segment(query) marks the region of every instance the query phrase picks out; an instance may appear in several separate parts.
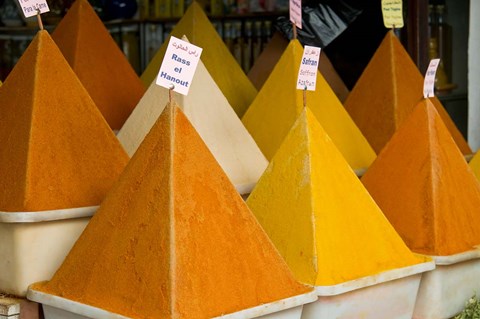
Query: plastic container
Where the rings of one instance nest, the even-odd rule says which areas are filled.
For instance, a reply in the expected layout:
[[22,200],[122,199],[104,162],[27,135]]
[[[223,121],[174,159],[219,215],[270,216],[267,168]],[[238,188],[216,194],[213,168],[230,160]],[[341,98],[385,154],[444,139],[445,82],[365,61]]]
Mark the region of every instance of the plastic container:
[[16,299],[6,297],[2,297],[0,294],[0,319],[19,319],[20,317],[20,301]]
[[480,294],[480,249],[476,249],[468,252],[447,256],[431,256],[436,265],[436,269],[426,274],[422,278],[413,316],[414,319],[444,319],[451,318],[463,310],[467,301],[475,294]]
[[[42,304],[44,312],[45,319],[130,319],[121,315],[115,314],[105,310],[80,303],[45,293],[29,289],[26,297],[31,300]],[[307,303],[311,303],[317,299],[316,292],[312,291],[310,293],[292,297],[278,301],[251,308],[234,313],[213,318],[216,319],[247,319],[251,318],[268,319],[300,319],[302,312],[302,306]]]
[[317,301],[304,306],[302,319],[322,319],[351,318],[374,319],[411,319],[414,309],[416,297],[420,283],[422,273],[434,269],[435,265],[433,261],[408,267],[397,269],[331,286],[317,286],[316,291],[319,297]]
[[35,282],[49,280],[60,265],[84,229],[98,207],[98,206],[89,207],[35,212],[0,212],[0,292],[6,293],[18,296],[25,296],[29,285]]

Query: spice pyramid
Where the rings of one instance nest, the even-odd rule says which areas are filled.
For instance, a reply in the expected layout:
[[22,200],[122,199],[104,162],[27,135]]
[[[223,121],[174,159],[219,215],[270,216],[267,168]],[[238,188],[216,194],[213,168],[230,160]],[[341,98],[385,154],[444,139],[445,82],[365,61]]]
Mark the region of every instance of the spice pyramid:
[[[260,90],[288,45],[288,40],[278,32],[276,32],[265,48],[256,60],[254,64],[248,73],[248,77],[256,88]],[[321,57],[319,61],[319,70],[338,98],[342,102],[345,100],[349,92],[343,81],[334,68],[324,51],[321,51]]]
[[[242,121],[269,161],[275,153],[303,108],[303,91],[296,89],[297,76],[303,53],[303,48],[298,40],[292,40],[254,101],[245,114]],[[317,74],[316,91],[306,91],[307,105],[320,122],[348,162],[355,169],[368,167],[376,156],[367,141],[343,107],[321,74]]]
[[[181,107],[222,168],[241,194],[249,193],[269,163],[264,156],[208,72],[202,61],[199,61],[189,92],[187,96],[175,93],[173,95],[176,101],[180,103]],[[161,113],[169,98],[169,90],[159,86],[153,82],[117,136],[129,155],[133,155]]]
[[119,130],[145,92],[145,87],[112,37],[87,0],[76,0],[68,12],[55,29],[52,36],[58,46],[74,71],[91,96],[112,129]]
[[0,211],[37,211],[98,205],[103,199],[107,191],[118,177],[128,161],[128,157],[88,94],[47,32],[40,31],[24,53],[0,90],[0,100],[2,104],[0,111],[0,167]]
[[[257,94],[256,90],[234,58],[198,3],[194,1],[189,7],[182,18],[176,25],[170,35],[180,38],[185,35],[189,40],[193,44],[203,48],[201,59],[207,68],[209,72],[239,117],[243,116],[246,110]],[[156,78],[165,54],[168,43],[168,38],[153,58],[143,73],[141,78],[146,86],[150,85]]]
[[302,113],[292,128],[253,191],[247,199],[248,205],[300,282],[318,286],[334,285],[385,271],[421,263],[424,259],[413,255],[387,220],[321,126],[311,111],[307,108]]
[[95,306],[132,318],[211,318],[308,292],[312,289],[297,283],[287,266],[191,124],[178,107],[167,106],[86,229],[51,281],[34,289]]
[[480,223],[476,215],[480,204],[480,186],[439,115],[430,100],[422,100],[398,130],[363,177],[362,181],[379,206],[409,247],[415,252],[431,255],[450,255],[467,251],[480,243]]
[[[353,119],[378,154],[401,124],[411,112],[416,104],[423,98],[423,77],[414,63],[394,33],[390,31],[386,35],[345,102],[345,107]],[[432,102],[445,123],[461,151],[465,154],[473,153],[466,141],[437,98],[432,98]]]

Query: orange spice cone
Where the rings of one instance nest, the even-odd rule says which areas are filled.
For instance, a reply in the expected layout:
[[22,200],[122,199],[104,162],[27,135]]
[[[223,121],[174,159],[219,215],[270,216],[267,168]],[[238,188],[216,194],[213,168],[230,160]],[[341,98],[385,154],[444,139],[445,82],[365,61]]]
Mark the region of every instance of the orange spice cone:
[[[377,154],[382,150],[394,133],[411,112],[416,104],[423,98],[423,77],[414,63],[394,33],[388,32],[346,100],[344,105],[348,112],[372,146]],[[471,154],[472,152],[466,141],[438,99],[434,97],[431,101],[437,110],[463,154]]]
[[[246,110],[257,94],[257,90],[249,80],[211,23],[199,4],[194,1],[189,7],[182,18],[175,26],[170,35],[180,38],[185,35],[191,43],[203,48],[201,59],[217,84],[239,117],[243,116]],[[142,75],[141,79],[147,87],[155,80],[163,60],[168,43],[168,38],[152,59]]]
[[332,286],[395,269],[423,263],[427,260],[412,254],[377,206],[309,108],[305,108],[295,123],[265,172],[248,198],[247,203],[297,278],[302,282],[316,286]]
[[52,36],[58,46],[74,71],[91,96],[112,129],[119,130],[145,92],[145,87],[112,37],[87,0],[77,0],[55,29]]
[[64,262],[49,283],[35,285],[33,289],[103,309],[132,318],[211,318],[311,291],[311,289],[296,282],[287,266],[231,183],[193,127],[178,107],[169,104],[152,129]]
[[[201,60],[200,59],[188,95],[172,94],[205,143],[240,194],[250,193],[253,187],[258,180],[268,164],[264,156],[218,87]],[[165,104],[169,101],[171,92],[153,82],[119,132],[117,137],[129,155],[133,155],[164,109]]]
[[361,180],[384,213],[412,251],[428,255],[443,256],[456,254],[471,250],[480,243],[480,224],[477,217],[477,211],[480,206],[480,186],[433,104],[428,98],[417,104],[411,114],[400,127]]
[[128,161],[128,157],[88,94],[47,32],[40,30],[20,59],[0,90],[0,145],[0,211],[37,211],[98,205],[103,199],[107,191],[118,177]]
[[[303,53],[303,48],[298,40],[292,40],[259,93],[243,117],[242,121],[266,157],[270,160],[274,155],[297,118],[303,109],[303,90],[296,90],[296,82]],[[317,74],[316,91],[306,91],[307,105],[327,132],[352,168],[359,169],[368,167],[376,156],[372,148],[348,114],[330,87],[321,74]]]

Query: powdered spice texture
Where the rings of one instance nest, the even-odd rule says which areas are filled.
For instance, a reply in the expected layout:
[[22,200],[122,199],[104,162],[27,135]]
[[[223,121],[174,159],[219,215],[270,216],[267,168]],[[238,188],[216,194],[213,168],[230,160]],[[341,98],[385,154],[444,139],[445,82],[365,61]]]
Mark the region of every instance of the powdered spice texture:
[[52,280],[45,285],[37,285],[35,289],[105,309],[132,318],[209,318],[233,312],[307,292],[311,289],[296,282],[289,270],[248,208],[236,191],[190,123],[178,108],[168,105],[132,159],[124,172]]
[[116,130],[120,129],[144,93],[145,87],[112,37],[87,0],[76,0],[68,12],[55,29],[52,36],[61,51],[107,121],[112,129]]
[[426,260],[413,255],[387,220],[316,119],[312,112],[306,108],[295,123],[253,191],[247,199],[247,203],[294,273],[297,279],[305,283],[317,286],[325,286],[334,285],[395,269],[422,263]]
[[[414,63],[394,33],[390,31],[386,35],[367,66],[345,101],[345,107],[364,135],[378,154],[383,148],[401,124],[408,116],[423,97],[423,77]],[[465,154],[471,154],[472,152],[466,141],[438,99],[436,97],[431,100],[461,151]]]
[[428,98],[420,102],[398,130],[363,177],[362,181],[379,206],[409,247],[415,252],[431,255],[446,256],[471,250],[480,243],[480,223],[477,217],[477,212],[480,205],[480,185],[435,108]]
[[[242,116],[257,94],[257,91],[245,74],[238,63],[232,55],[214,27],[198,3],[194,0],[183,16],[173,29],[170,35],[181,38],[185,35],[191,43],[204,48],[201,59],[218,86],[221,90],[236,113],[238,117]],[[168,38],[152,59],[142,75],[141,79],[147,87],[155,80],[164,57],[168,42]]]
[[128,162],[128,157],[88,94],[65,60],[53,41],[46,31],[40,31],[20,59],[0,90],[0,98],[2,105],[0,109],[0,173],[0,211],[38,211],[98,205]]
[[[298,40],[292,40],[259,93],[243,117],[242,121],[268,160],[272,159],[286,135],[303,109],[303,92],[296,89],[296,81],[303,53],[303,48]],[[316,91],[306,91],[307,105],[327,132],[350,165],[355,169],[368,167],[374,159],[376,155],[358,128],[348,114],[321,74],[317,74]]]

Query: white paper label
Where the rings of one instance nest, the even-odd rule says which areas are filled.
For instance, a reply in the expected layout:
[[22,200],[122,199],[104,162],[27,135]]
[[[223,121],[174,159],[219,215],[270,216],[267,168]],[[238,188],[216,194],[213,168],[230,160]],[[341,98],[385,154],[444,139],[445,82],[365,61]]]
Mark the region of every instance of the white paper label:
[[403,5],[402,0],[382,0],[381,4],[382,6],[382,12],[383,16],[384,24],[386,28],[401,28],[404,26],[403,15]]
[[440,61],[440,59],[432,59],[430,62],[428,67],[426,73],[424,81],[424,86],[423,90],[424,98],[430,97],[434,97],[434,88],[436,72]]
[[302,7],[301,0],[289,0],[289,5],[290,21],[295,24],[297,28],[302,29]]
[[50,11],[46,0],[18,0],[23,13],[26,18],[31,17],[37,15],[38,10],[40,10],[40,13],[45,13]]
[[322,48],[310,46],[305,46],[300,67],[299,70],[297,84],[297,89],[314,91],[316,87],[316,81],[321,49]]
[[174,91],[184,95],[188,95],[189,88],[199,61],[203,49],[188,42],[182,40],[175,37],[171,36],[159,73],[157,77],[156,84],[170,89],[172,86]]

